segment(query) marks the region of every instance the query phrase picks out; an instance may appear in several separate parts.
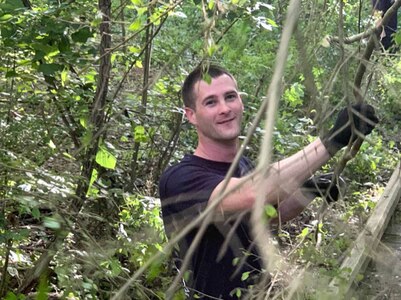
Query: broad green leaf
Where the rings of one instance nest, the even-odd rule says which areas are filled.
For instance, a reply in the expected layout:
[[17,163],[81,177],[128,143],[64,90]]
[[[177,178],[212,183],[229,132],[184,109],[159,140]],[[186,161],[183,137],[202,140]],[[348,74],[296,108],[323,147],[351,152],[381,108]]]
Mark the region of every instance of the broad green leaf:
[[0,21],[7,21],[13,17],[13,15],[9,14],[5,14],[0,17]]
[[108,169],[115,169],[116,164],[117,160],[115,156],[109,152],[106,148],[102,147],[101,146],[99,150],[97,153],[96,158],[96,162],[101,166]]
[[136,31],[140,29],[142,25],[142,20],[139,18],[137,18],[133,23],[132,22],[128,28],[128,30],[132,31]]
[[40,213],[39,209],[36,207],[34,207],[31,211],[33,217],[37,219],[39,219],[41,214]]
[[147,140],[146,131],[145,133],[145,128],[142,126],[136,126],[134,129],[134,140],[137,142],[146,142]]
[[141,0],[131,0],[132,3],[137,6],[143,6],[143,1]]
[[85,27],[79,30],[80,31],[74,32],[71,36],[72,40],[76,42],[83,43],[84,43],[88,40],[87,39],[93,36],[93,34],[90,29],[89,27]]
[[49,64],[43,64],[39,65],[38,70],[39,71],[43,73],[45,75],[52,75],[55,73],[64,69],[64,66],[63,66],[59,64],[51,63]]
[[121,273],[122,269],[121,265],[119,261],[116,259],[114,258],[110,261],[111,273],[113,277],[117,276]]

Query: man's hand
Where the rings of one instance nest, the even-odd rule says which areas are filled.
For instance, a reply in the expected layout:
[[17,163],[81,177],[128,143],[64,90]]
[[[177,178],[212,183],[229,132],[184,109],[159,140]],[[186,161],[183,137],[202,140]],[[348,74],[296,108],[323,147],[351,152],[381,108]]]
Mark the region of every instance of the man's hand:
[[324,198],[329,203],[333,202],[338,200],[341,191],[345,190],[345,182],[342,177],[335,178],[333,183],[333,173],[328,173],[326,174],[313,176],[304,183],[301,188],[302,192],[306,194],[311,194],[315,197],[320,197]]
[[359,137],[357,136],[363,137],[371,133],[375,126],[380,121],[375,114],[374,108],[370,105],[361,103],[351,106],[351,109],[345,108],[341,110],[334,125],[328,133],[327,135],[322,138],[322,141],[331,156],[334,156],[336,152],[350,143],[354,142]]

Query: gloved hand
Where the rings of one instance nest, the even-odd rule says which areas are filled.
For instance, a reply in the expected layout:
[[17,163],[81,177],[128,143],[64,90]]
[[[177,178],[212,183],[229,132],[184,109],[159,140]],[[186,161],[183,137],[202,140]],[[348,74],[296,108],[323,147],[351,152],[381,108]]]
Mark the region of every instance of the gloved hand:
[[342,109],[339,113],[336,121],[334,125],[326,135],[322,137],[322,141],[331,156],[334,156],[336,152],[347,145],[350,141],[353,142],[359,137],[354,130],[356,130],[364,136],[370,134],[379,120],[375,114],[374,108],[370,105],[361,103],[352,106],[351,109],[353,125],[349,117],[348,108]]
[[328,173],[321,175],[315,175],[311,177],[303,184],[301,188],[303,193],[311,194],[315,197],[323,197],[329,203],[337,201],[340,194],[340,189],[342,192],[345,188],[345,183],[344,179],[340,176],[332,184],[333,177],[333,173]]

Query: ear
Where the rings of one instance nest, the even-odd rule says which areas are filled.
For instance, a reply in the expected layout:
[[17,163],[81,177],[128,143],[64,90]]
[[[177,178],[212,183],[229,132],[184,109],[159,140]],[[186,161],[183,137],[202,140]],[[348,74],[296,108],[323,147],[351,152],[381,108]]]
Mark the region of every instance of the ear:
[[197,125],[196,116],[195,110],[191,108],[187,107],[185,107],[184,110],[185,110],[185,114],[190,123],[194,125]]

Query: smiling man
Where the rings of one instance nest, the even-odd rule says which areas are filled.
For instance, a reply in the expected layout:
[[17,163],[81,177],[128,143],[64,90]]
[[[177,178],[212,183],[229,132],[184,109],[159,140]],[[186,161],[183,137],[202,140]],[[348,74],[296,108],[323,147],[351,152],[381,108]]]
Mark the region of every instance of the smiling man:
[[[266,187],[265,202],[276,206],[282,222],[288,220],[299,214],[315,197],[310,193],[305,193],[302,187],[309,178],[339,150],[360,135],[364,136],[370,133],[378,121],[373,108],[368,105],[356,105],[349,109],[345,108],[340,113],[334,126],[324,138],[318,138],[303,149],[291,156],[271,165],[268,173],[263,178],[254,170],[252,162],[245,156],[241,157],[239,163],[227,185],[226,190],[242,185],[219,202],[216,212],[222,218],[209,224],[192,257],[186,283],[187,296],[191,299],[237,299],[237,290],[241,290],[242,295],[256,282],[261,269],[259,258],[250,233],[248,213],[254,204],[256,196],[256,187],[254,182],[262,182]],[[191,124],[195,126],[198,137],[198,144],[194,153],[185,155],[181,162],[167,169],[161,177],[159,185],[160,196],[162,204],[162,214],[167,236],[171,237],[196,218],[219,194],[225,184],[224,179],[240,146],[238,138],[241,130],[241,122],[244,108],[235,79],[229,72],[219,66],[211,65],[205,68],[201,66],[197,68],[188,75],[183,85],[182,92],[186,116]],[[180,241],[174,257],[176,266],[180,268],[181,262],[199,229],[195,228]],[[349,113],[353,113],[352,124],[349,118]]]

